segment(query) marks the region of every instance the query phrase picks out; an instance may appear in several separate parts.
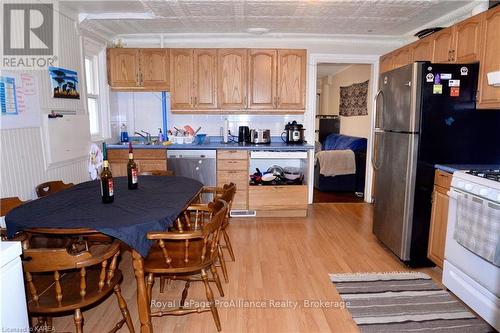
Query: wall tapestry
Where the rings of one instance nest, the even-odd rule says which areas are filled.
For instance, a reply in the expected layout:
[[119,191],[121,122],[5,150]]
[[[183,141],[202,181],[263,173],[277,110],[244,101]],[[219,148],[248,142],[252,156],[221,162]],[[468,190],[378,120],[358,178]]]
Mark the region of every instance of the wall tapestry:
[[353,116],[360,116],[368,114],[367,109],[367,98],[368,86],[369,80],[361,83],[356,83],[346,87],[340,87],[340,97],[339,114],[346,117]]
[[78,90],[78,75],[76,71],[74,71],[62,68],[52,67],[48,68],[51,80],[51,84],[54,98],[60,98],[79,99],[80,97]]

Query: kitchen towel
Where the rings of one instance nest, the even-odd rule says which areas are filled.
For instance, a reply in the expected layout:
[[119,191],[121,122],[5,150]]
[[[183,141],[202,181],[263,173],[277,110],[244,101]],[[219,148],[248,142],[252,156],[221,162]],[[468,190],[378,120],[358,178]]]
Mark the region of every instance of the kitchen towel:
[[472,252],[492,263],[500,268],[500,206],[491,202],[465,194],[459,194],[457,200],[457,220],[453,237],[460,244]]
[[320,167],[320,174],[321,174],[327,177],[341,175],[356,174],[355,153],[351,150],[330,150],[328,151],[321,151],[316,154],[316,158],[319,163]]

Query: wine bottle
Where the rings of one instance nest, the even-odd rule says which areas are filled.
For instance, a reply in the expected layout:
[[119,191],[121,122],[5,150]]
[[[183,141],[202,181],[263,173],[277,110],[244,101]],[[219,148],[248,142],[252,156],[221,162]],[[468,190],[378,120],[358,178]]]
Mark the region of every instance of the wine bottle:
[[138,173],[137,166],[133,158],[133,150],[131,142],[129,142],[129,160],[127,164],[128,190],[133,190],[138,188]]
[[106,145],[107,144],[103,143],[103,169],[101,173],[100,179],[102,203],[112,203],[114,200],[114,184],[112,174],[109,168],[109,163],[107,159],[107,152]]

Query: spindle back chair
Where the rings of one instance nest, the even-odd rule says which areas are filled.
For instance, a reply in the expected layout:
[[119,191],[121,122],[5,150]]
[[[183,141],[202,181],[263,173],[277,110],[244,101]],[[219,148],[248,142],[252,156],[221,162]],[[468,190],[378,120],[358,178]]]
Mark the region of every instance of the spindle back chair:
[[122,273],[117,267],[120,250],[120,242],[116,240],[110,244],[98,245],[87,248],[69,250],[65,248],[28,248],[23,251],[23,265],[28,293],[28,310],[31,316],[51,315],[73,311],[76,332],[83,332],[83,318],[81,309],[98,303],[112,292],[116,295],[122,318],[110,332],[115,332],[126,324],[130,332],[134,332],[132,321],[125,301],[121,293],[120,284]]

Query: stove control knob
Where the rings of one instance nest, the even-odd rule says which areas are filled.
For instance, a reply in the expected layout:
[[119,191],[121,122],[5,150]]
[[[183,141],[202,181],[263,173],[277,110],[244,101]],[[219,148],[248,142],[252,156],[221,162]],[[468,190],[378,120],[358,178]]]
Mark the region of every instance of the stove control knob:
[[465,184],[463,181],[461,181],[457,183],[457,187],[460,188],[464,188]]
[[472,190],[473,186],[470,184],[466,184],[465,186],[465,190],[470,191]]
[[482,197],[487,197],[488,193],[488,189],[483,188],[479,190],[479,195],[484,196]]

